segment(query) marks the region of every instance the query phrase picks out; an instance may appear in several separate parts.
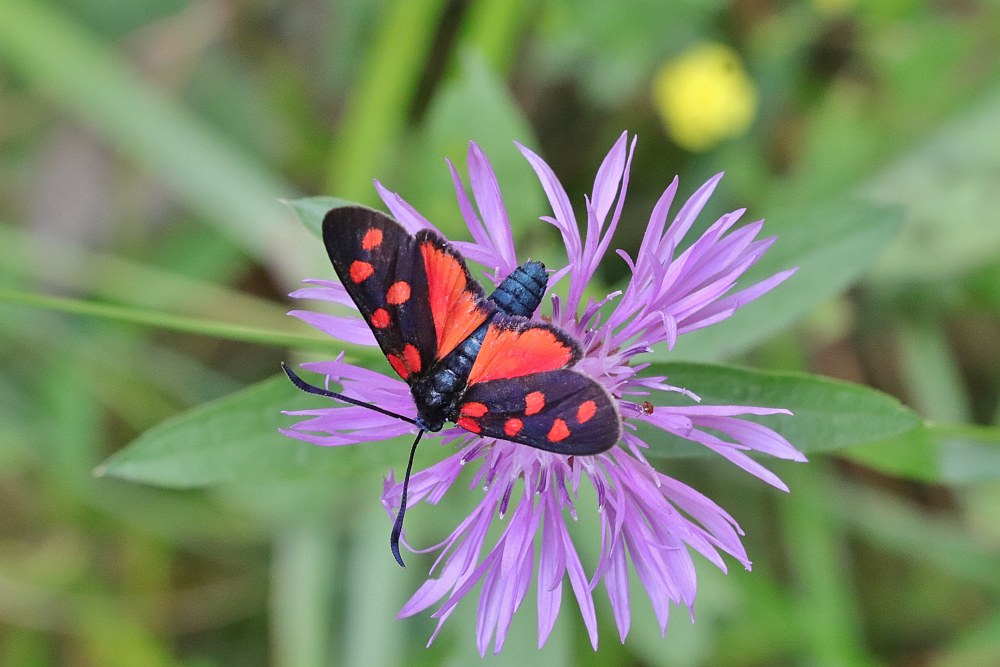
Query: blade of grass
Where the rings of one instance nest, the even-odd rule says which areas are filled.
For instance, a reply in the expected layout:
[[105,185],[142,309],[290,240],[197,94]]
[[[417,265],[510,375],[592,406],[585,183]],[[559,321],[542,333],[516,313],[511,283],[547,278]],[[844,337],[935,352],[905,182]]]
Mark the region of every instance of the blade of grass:
[[965,423],[971,421],[971,411],[968,399],[963,388],[963,382],[940,321],[921,320],[909,323],[899,334],[901,370],[909,393],[918,412],[935,422]]
[[225,314],[230,320],[279,329],[288,324],[287,308],[282,304],[257,297],[240,291],[113,255],[97,252],[63,243],[56,239],[33,236],[10,225],[0,224],[0,264],[6,271],[47,286],[52,285],[130,306],[181,311],[188,315],[207,316],[219,313],[219,304],[225,304]]
[[473,3],[464,22],[462,39],[463,49],[469,47],[476,48],[495,71],[504,72],[508,70],[517,52],[518,40],[518,33],[520,26],[529,15],[533,0],[495,0],[491,2]]
[[932,483],[958,486],[994,482],[1000,478],[1000,428],[967,424],[943,424],[929,423],[922,427],[890,438],[862,444],[842,451],[842,455],[887,474]]
[[[406,591],[411,584],[401,585],[402,572],[390,556],[388,547],[389,521],[381,505],[372,498],[363,504],[359,503],[353,521],[347,526],[349,550],[346,561],[346,585],[347,607],[352,612],[345,616],[344,643],[341,649],[341,666],[346,667],[364,667],[368,665],[386,665],[407,664],[403,634],[384,630],[394,622],[394,617],[405,601]],[[418,556],[406,554],[407,559],[418,572],[420,565],[409,560]]]
[[201,122],[200,120],[136,77],[111,47],[75,25],[67,16],[43,0],[0,0],[0,60],[37,90],[86,123],[120,151],[155,170],[186,203],[272,269],[289,285],[297,283],[303,272],[303,261],[314,256],[305,249],[313,242],[279,203],[279,198],[293,196],[295,191]]
[[806,636],[811,664],[836,666],[875,664],[861,641],[861,626],[860,611],[848,577],[849,565],[843,559],[846,549],[841,526],[829,520],[829,511],[823,499],[830,497],[825,491],[827,479],[821,463],[815,462],[808,466],[789,467],[782,473],[791,488],[801,490],[780,502],[788,545],[788,560],[796,585],[795,604],[800,613],[796,614],[798,626]]
[[341,347],[330,338],[315,334],[303,334],[183,316],[110,304],[4,289],[0,289],[0,302],[5,302],[47,309],[72,314],[101,318],[181,332],[208,336],[256,344],[333,354]]
[[271,634],[273,638],[273,663],[278,667],[320,667],[330,664],[327,639],[332,629],[333,600],[330,592],[332,573],[336,571],[336,552],[329,520],[315,518],[289,527],[278,533],[275,539],[271,586]]
[[865,488],[855,484],[841,483],[832,492],[837,501],[829,503],[831,515],[874,544],[893,552],[929,563],[963,580],[972,582],[994,593],[1000,592],[1000,557],[992,547],[976,543],[951,520],[935,517],[885,493]]
[[434,38],[434,32],[446,3],[442,0],[416,2],[397,0],[386,4],[378,22],[370,50],[361,60],[364,70],[356,86],[332,144],[328,168],[327,189],[332,193],[367,204],[374,203],[375,195],[371,179],[383,172],[402,133]]

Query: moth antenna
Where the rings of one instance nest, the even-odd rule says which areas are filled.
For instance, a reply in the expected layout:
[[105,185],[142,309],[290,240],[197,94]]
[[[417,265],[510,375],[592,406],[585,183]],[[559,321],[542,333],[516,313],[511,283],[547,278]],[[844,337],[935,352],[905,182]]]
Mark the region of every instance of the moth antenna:
[[395,559],[401,567],[405,568],[405,565],[401,557],[399,549],[399,542],[401,534],[403,521],[407,504],[407,497],[409,481],[416,448],[425,430],[419,430],[411,447],[402,489],[400,507],[397,514],[390,537],[390,549]]
[[370,403],[351,398],[342,394],[334,392],[309,384],[302,379],[286,364],[282,361],[281,365],[283,370],[287,376],[298,389],[311,394],[329,397],[353,405],[370,409],[385,415],[396,418],[408,423],[419,426],[415,420],[406,416],[386,410]]

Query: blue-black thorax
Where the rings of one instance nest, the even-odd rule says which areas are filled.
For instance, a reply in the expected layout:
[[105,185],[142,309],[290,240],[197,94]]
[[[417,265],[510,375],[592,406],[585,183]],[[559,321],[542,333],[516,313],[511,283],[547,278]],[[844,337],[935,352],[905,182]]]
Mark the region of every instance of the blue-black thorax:
[[478,328],[443,359],[437,372],[423,379],[411,388],[417,404],[419,426],[430,431],[441,430],[445,421],[454,421],[457,405],[483,341],[492,318],[498,313],[528,317],[534,313],[541,301],[547,286],[547,275],[541,262],[529,261],[518,267],[502,281],[488,298],[497,308]]

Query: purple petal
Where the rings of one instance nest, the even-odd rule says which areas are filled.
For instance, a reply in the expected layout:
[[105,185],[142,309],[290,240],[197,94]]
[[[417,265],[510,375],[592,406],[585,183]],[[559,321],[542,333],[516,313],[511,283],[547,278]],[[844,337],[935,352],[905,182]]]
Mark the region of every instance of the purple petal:
[[608,153],[597,171],[592,193],[592,201],[597,219],[603,221],[606,217],[618,193],[619,185],[621,181],[626,159],[627,132],[623,132]]
[[[728,296],[703,309],[699,314],[704,318],[713,317],[716,313],[725,312],[730,314],[739,308],[746,305],[774,288],[783,282],[797,271],[797,267],[776,274],[750,287]],[[689,324],[688,331],[697,328]]]
[[802,462],[806,461],[806,457],[796,449],[784,438],[774,431],[760,424],[746,420],[721,417],[702,417],[697,420],[697,425],[719,431],[757,451],[779,458]]
[[604,578],[605,586],[607,591],[618,630],[621,642],[624,643],[630,628],[630,602],[628,569],[624,549],[624,543],[616,548],[612,547],[609,556],[610,565]]
[[[628,187],[631,165],[636,142],[633,138],[620,178],[621,186],[616,207],[610,223],[607,227],[603,236],[597,246],[596,252],[590,260],[592,273],[596,270],[597,264],[603,257],[607,251],[620,219],[625,200]],[[599,214],[599,219],[603,220],[607,212]],[[623,138],[627,135],[623,134]]]
[[[675,177],[656,203],[650,217],[637,257],[650,257],[654,256],[653,244],[660,243],[667,217],[679,184],[679,178]],[[668,256],[673,254],[674,248],[672,246],[667,252]]]
[[596,614],[589,585],[578,556],[568,533],[563,532],[563,543],[566,559],[566,567],[572,589],[577,600],[584,623],[593,648],[596,652],[598,643],[598,637],[596,623]]
[[517,146],[535,171],[540,181],[553,210],[554,216],[551,220],[559,229],[562,234],[571,262],[580,256],[581,250],[581,241],[570,201],[564,189],[552,170],[540,157],[524,146],[517,142]]
[[342,317],[310,311],[298,310],[292,310],[289,314],[318,329],[329,336],[348,343],[375,347],[377,343],[370,329],[364,321],[354,317]]
[[475,143],[469,142],[468,163],[470,182],[475,200],[488,234],[489,245],[502,261],[500,268],[505,275],[514,270],[518,264],[514,248],[509,219],[501,194],[495,173],[487,157]]
[[386,189],[377,179],[375,185],[378,194],[388,208],[393,218],[412,234],[422,229],[427,228],[440,232],[414,208],[397,194]]
[[664,239],[667,243],[663,249],[669,248],[670,252],[679,245],[680,241],[691,227],[704,207],[724,173],[718,173],[699,188],[685,203],[673,222],[668,229]]

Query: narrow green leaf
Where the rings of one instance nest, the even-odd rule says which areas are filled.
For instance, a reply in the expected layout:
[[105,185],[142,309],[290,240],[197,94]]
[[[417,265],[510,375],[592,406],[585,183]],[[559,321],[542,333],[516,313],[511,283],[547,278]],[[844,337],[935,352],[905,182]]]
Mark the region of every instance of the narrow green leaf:
[[[776,415],[752,418],[778,432],[805,454],[825,452],[895,436],[915,428],[920,424],[920,418],[892,397],[869,388],[823,377],[792,373],[765,372],[724,366],[688,363],[653,364],[646,372],[651,375],[665,375],[669,384],[690,390],[701,398],[704,405],[735,405],[783,408],[790,410],[794,415]],[[639,432],[652,446],[652,452],[657,456],[686,457],[712,455],[708,449],[650,427],[642,427]],[[671,404],[677,405],[692,404],[689,399],[678,394]]]
[[858,599],[843,582],[848,579],[850,565],[841,557],[846,537],[843,527],[832,519],[827,500],[832,496],[830,465],[815,462],[808,466],[794,466],[781,475],[790,488],[805,491],[793,493],[779,504],[789,571],[795,586],[793,603],[798,611],[795,629],[803,634],[809,647],[810,657],[818,665],[876,665],[862,639],[862,617]]
[[109,144],[154,169],[184,201],[235,242],[278,271],[289,285],[300,281],[304,263],[312,257],[306,250],[309,238],[295,229],[277,199],[294,194],[294,190],[164,95],[139,80],[116,54],[112,47],[86,32],[50,3],[43,0],[5,0],[0,3],[0,60],[28,83],[100,133]]
[[889,474],[933,483],[962,484],[1000,480],[1000,428],[971,425],[932,424],[894,437],[852,448],[842,453],[848,457]]
[[[285,330],[296,327],[287,315],[287,304],[262,298],[222,285],[110,254],[93,251],[48,236],[36,236],[13,225],[0,223],[0,264],[9,272],[34,283],[57,286],[73,294],[85,294],[97,300],[105,300],[126,306],[166,311],[197,317],[218,316],[220,304],[225,304],[225,318],[234,323],[247,323],[259,327]],[[203,244],[204,234],[192,235],[191,243]],[[46,261],[38,262],[39,253],[43,253]]]
[[[328,404],[325,399],[303,396],[280,376],[213,402],[198,407],[154,427],[107,460],[96,472],[132,480],[172,487],[193,487],[233,481],[314,477],[344,478],[369,465],[387,466],[403,444],[383,443],[376,446],[342,447],[335,452],[280,436],[278,428],[292,425],[296,419],[280,412]],[[650,373],[668,375],[668,381],[701,394],[704,404],[732,404],[790,408],[796,415],[762,417],[758,420],[777,430],[805,453],[827,451],[894,436],[917,426],[919,419],[891,397],[867,388],[813,376],[770,373],[698,364],[661,364],[650,369]],[[656,456],[679,457],[711,455],[708,450],[644,425],[639,433],[652,444]]]
[[100,318],[158,328],[257,344],[329,353],[337,351],[344,346],[320,334],[309,334],[256,327],[116,305],[62,297],[0,289],[0,301],[48,309],[61,312]]
[[972,421],[972,410],[964,386],[961,371],[951,349],[943,320],[929,315],[904,323],[896,335],[900,369],[910,401],[924,416],[936,422],[959,423]]
[[894,284],[937,281],[945,277],[964,273],[993,261],[1000,250],[1000,225],[996,224],[993,213],[1000,203],[995,175],[1000,167],[1000,136],[996,131],[996,121],[1000,108],[1000,87],[994,87],[977,105],[952,120],[867,182],[863,192],[877,202],[905,206],[906,220],[899,237],[875,268],[873,279]]
[[290,426],[301,418],[282,414],[282,410],[300,410],[329,404],[329,400],[303,395],[282,375],[259,383],[241,391],[205,404],[163,422],[145,433],[104,462],[94,473],[168,487],[185,488],[251,480],[296,479],[307,477],[322,477],[330,480],[347,478],[372,465],[383,467],[403,450],[392,441],[371,446],[324,448],[283,436],[277,429]]
[[840,482],[830,495],[836,502],[828,503],[829,511],[855,534],[890,553],[930,564],[962,580],[971,582],[992,594],[1000,593],[1000,558],[994,545],[970,539],[969,531],[951,516],[929,512],[909,500],[857,484]]
[[315,196],[285,201],[305,227],[317,237],[322,238],[322,222],[326,213],[333,209],[357,204],[348,200],[335,197],[323,196]]
[[[399,566],[388,556],[387,545],[389,522],[384,509],[376,502],[367,502],[356,507],[354,519],[341,526],[345,533],[344,540],[348,546],[345,567],[355,575],[345,580],[345,606],[352,611],[344,620],[344,641],[337,646],[338,664],[344,667],[365,667],[371,665],[392,665],[413,664],[411,656],[406,656],[405,633],[385,631],[407,599],[409,582],[401,583]],[[407,563],[418,570],[422,566],[413,561],[419,556],[406,554]],[[373,559],[373,554],[386,557]],[[372,530],[371,526],[379,526],[379,530]]]
[[841,200],[796,211],[779,212],[769,215],[764,233],[778,236],[778,241],[746,275],[739,284],[748,286],[780,271],[798,266],[799,271],[776,289],[737,311],[731,318],[715,325],[682,336],[673,351],[658,350],[657,359],[702,361],[730,357],[748,349],[772,334],[786,327],[844,289],[870,265],[894,236],[900,221],[900,210],[849,200]]
[[412,137],[406,154],[406,169],[385,182],[402,195],[449,238],[466,239],[468,234],[459,213],[445,159],[450,159],[466,182],[466,157],[470,141],[475,141],[489,158],[497,177],[511,223],[516,233],[531,225],[548,230],[550,226],[538,220],[539,216],[550,213],[536,176],[513,142],[537,147],[530,126],[502,78],[489,67],[478,52],[470,50],[461,54],[457,76],[443,84],[432,101],[422,125]]
[[327,518],[309,517],[284,526],[275,537],[272,556],[270,621],[271,639],[273,643],[273,664],[277,667],[322,667],[329,664],[329,633],[332,626],[334,599],[332,593],[334,573],[337,565],[336,533]]
[[425,65],[425,60],[434,42],[433,33],[446,3],[441,0],[418,2],[395,0],[384,4],[370,42],[370,47],[363,60],[364,67],[334,139],[328,165],[329,174],[327,185],[329,190],[368,203],[374,203],[375,193],[371,185],[372,179],[384,171],[402,132]]
[[522,25],[526,24],[531,15],[533,0],[495,0],[491,2],[473,3],[470,7],[462,29],[462,47],[467,48],[476,48],[493,69],[506,73],[519,50],[519,34]]

